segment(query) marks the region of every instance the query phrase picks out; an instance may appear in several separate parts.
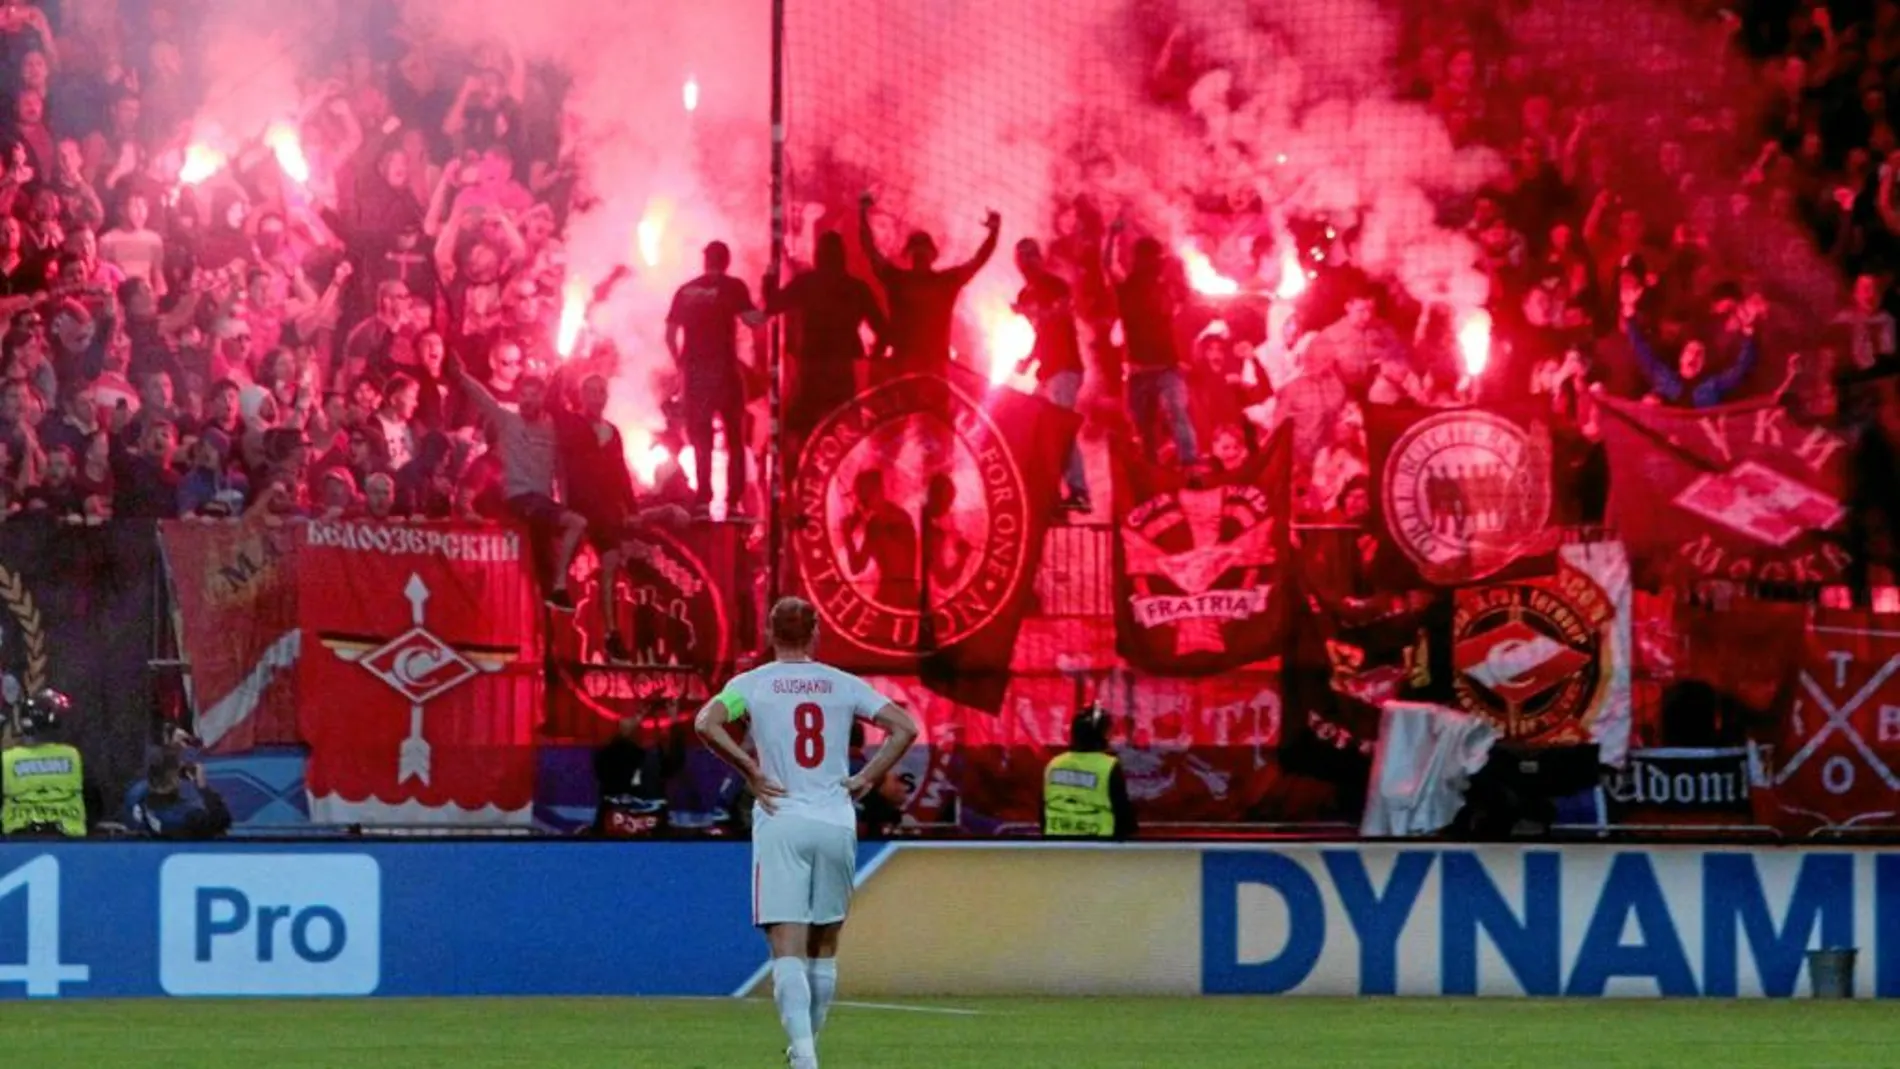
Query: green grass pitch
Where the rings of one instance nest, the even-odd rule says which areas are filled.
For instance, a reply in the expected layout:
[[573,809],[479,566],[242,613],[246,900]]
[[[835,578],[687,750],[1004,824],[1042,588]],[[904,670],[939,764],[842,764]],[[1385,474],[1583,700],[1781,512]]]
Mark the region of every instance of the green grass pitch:
[[[956,1000],[902,1003],[916,1012],[841,1004],[820,1043],[826,1069],[1288,1069],[1292,1067],[1523,1067],[1783,1069],[1900,1066],[1900,1010],[1882,1003],[1233,999]],[[302,1067],[381,1069],[544,1067],[548,1069],[780,1069],[783,1039],[769,1001],[518,1000],[222,1001],[15,1003],[0,1007],[0,1052],[60,1069],[296,1069]]]

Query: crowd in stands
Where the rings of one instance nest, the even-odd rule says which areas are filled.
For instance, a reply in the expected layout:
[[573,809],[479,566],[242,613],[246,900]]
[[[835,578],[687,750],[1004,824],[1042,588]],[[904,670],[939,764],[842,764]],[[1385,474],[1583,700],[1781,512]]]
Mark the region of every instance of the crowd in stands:
[[[1457,307],[1418,302],[1389,281],[1352,268],[1360,219],[1350,212],[1279,220],[1252,178],[1265,165],[1209,123],[1208,157],[1238,160],[1196,190],[1190,245],[1207,252],[1238,295],[1198,285],[1157,239],[1122,240],[1115,200],[1085,192],[1063,214],[1052,249],[1098,339],[1120,335],[1122,348],[1101,347],[1100,366],[1150,451],[1214,473],[1234,466],[1278,424],[1288,424],[1296,460],[1296,506],[1306,520],[1361,521],[1367,510],[1368,462],[1363,404],[1549,403],[1573,438],[1580,495],[1561,514],[1571,522],[1601,522],[1603,469],[1592,399],[1601,395],[1693,408],[1779,395],[1817,420],[1837,417],[1841,390],[1895,371],[1896,146],[1888,84],[1900,51],[1900,4],[1881,0],[1836,17],[1826,4],[1751,4],[1747,19],[1707,10],[1698,40],[1728,35],[1715,70],[1663,68],[1640,95],[1590,65],[1549,55],[1543,69],[1513,43],[1512,17],[1488,4],[1445,3],[1407,20],[1399,81],[1404,95],[1440,120],[1459,148],[1491,148],[1505,166],[1471,198],[1440,203],[1441,217],[1464,227],[1489,285],[1490,363],[1475,377],[1463,364]],[[1193,33],[1167,32],[1150,91],[1156,101],[1200,99],[1196,85],[1228,60],[1214,47],[1200,57]],[[1889,471],[1899,418],[1890,389],[1862,417],[1887,433],[1867,435],[1861,474]],[[1847,294],[1839,305],[1811,308],[1813,291],[1787,282],[1811,265],[1821,290]],[[1295,315],[1276,319],[1274,291],[1303,291]],[[1786,230],[1795,243],[1775,246],[1763,236]]]
[[[0,80],[11,117],[0,140],[0,502],[6,515],[96,523],[109,517],[276,515],[475,518],[508,513],[504,461],[488,447],[495,406],[513,412],[552,375],[554,403],[578,405],[588,375],[613,372],[610,359],[561,361],[554,352],[564,230],[586,197],[555,74],[497,44],[460,52],[362,25],[339,26],[334,65],[307,72],[298,132],[310,174],[293,179],[261,136],[209,174],[190,174],[190,124],[204,91],[192,20],[203,6],[182,0],[122,3],[107,32],[70,36],[54,6],[9,5],[0,19]],[[1404,94],[1436,115],[1459,144],[1491,146],[1505,170],[1466,203],[1440,206],[1466,228],[1490,284],[1491,365],[1475,379],[1460,365],[1457,308],[1417,304],[1387,279],[1338,269],[1352,263],[1355,221],[1345,215],[1266,228],[1269,205],[1226,174],[1197,192],[1185,235],[1145,226],[1092,191],[1051,207],[1047,238],[1016,249],[1044,395],[1073,407],[1085,372],[1092,415],[1133,428],[1157,455],[1206,473],[1238,465],[1271,427],[1286,423],[1295,451],[1299,511],[1309,518],[1359,519],[1368,481],[1362,401],[1434,404],[1546,398],[1587,443],[1594,434],[1590,395],[1702,406],[1782,391],[1827,411],[1842,373],[1890,370],[1896,360],[1894,254],[1900,247],[1889,73],[1900,62],[1900,4],[1752,4],[1746,18],[1726,17],[1746,91],[1688,76],[1658,79],[1649,115],[1608,100],[1596,78],[1538,70],[1491,4],[1436,4],[1406,23],[1400,71]],[[1291,253],[1303,268],[1325,261],[1295,319],[1193,294],[1176,255],[1183,240],[1205,249],[1247,292],[1271,293]],[[1826,258],[1850,297],[1818,323],[1796,294],[1778,291],[1755,238],[1770,222],[1800,224],[1807,256]],[[901,350],[929,326],[887,292],[888,325],[861,284],[824,298],[851,305],[841,345],[852,359]],[[720,374],[717,410],[687,415],[673,445],[701,440],[697,495],[676,469],[667,491],[703,506],[709,497],[712,421],[746,423],[729,400],[751,395],[737,372]],[[1196,54],[1195,40],[1155,27],[1164,36],[1148,92],[1177,103],[1218,62]],[[834,238],[814,271],[821,292],[845,271]],[[816,219],[848,217],[842,202],[817,210],[794,253],[818,250]],[[1089,512],[1088,487],[1078,460],[1066,479],[1070,505]],[[758,321],[742,291],[715,327]],[[799,289],[762,295],[766,311],[794,310]],[[858,347],[860,322],[887,333],[869,353]],[[965,283],[984,260],[936,276]],[[1079,320],[1079,347],[1050,331]],[[728,478],[736,493],[746,481],[743,457]]]
[[[335,67],[308,71],[298,134],[309,174],[294,177],[261,135],[208,174],[192,172],[192,113],[205,94],[195,25],[206,5],[160,0],[119,4],[116,16],[69,39],[53,4],[0,9],[0,77],[12,122],[0,127],[0,369],[0,515],[87,524],[113,518],[227,517],[258,509],[279,515],[476,519],[502,516],[501,466],[481,433],[486,402],[515,410],[520,394],[554,372],[553,329],[562,278],[561,230],[580,193],[554,96],[518,58],[498,46],[458,52],[339,25]],[[582,358],[563,365],[562,396],[575,395],[587,373],[614,369]],[[466,389],[456,370],[465,367],[481,390]]]

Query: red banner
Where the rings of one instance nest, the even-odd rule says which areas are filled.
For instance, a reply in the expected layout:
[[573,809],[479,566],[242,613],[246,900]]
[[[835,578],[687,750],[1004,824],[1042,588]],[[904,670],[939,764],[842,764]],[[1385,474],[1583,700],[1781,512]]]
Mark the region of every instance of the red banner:
[[1466,584],[1499,575],[1521,559],[1553,550],[1553,443],[1548,412],[1534,407],[1441,410],[1371,405],[1366,412],[1373,484],[1371,498],[1376,528],[1385,533],[1376,568],[1387,587],[1446,586]]
[[196,731],[213,753],[240,753],[258,745],[291,744],[298,742],[296,666],[302,647],[302,633],[297,613],[296,529],[257,524],[168,521],[159,526],[171,587],[174,631],[190,671],[184,677],[196,716]]
[[1797,835],[1824,828],[1900,827],[1900,617],[1848,612],[1821,612],[1808,629],[1803,660],[1786,706],[1766,740],[1757,739],[1758,780],[1753,794],[1757,819]]
[[[990,385],[968,371],[952,368],[952,378],[910,374],[870,388],[820,422],[802,446],[786,503],[792,587],[817,605],[824,625],[826,658],[852,671],[918,674],[973,704],[991,706],[998,699],[1040,560],[1045,532],[1058,504],[1060,474],[1079,421],[1075,415],[1034,397]],[[961,688],[982,680],[996,680],[996,687]]]
[[1824,426],[1803,424],[1774,400],[1691,410],[1604,400],[1600,401],[1600,423],[1611,466],[1611,518],[1635,559],[1659,576],[1803,583],[1831,583],[1843,573],[1848,556],[1829,535],[1845,521],[1847,441]]
[[1118,650],[1134,667],[1164,675],[1205,675],[1280,656],[1291,620],[1287,570],[1290,558],[1287,490],[1289,482],[1287,435],[1278,432],[1262,457],[1228,484],[1194,488],[1183,471],[1151,465],[1131,448],[1117,449],[1115,606]]
[[[749,528],[704,522],[676,534],[656,527],[641,536],[651,555],[630,563],[611,585],[604,584],[594,552],[584,551],[569,572],[578,611],[552,618],[548,654],[553,669],[544,734],[554,740],[604,742],[623,716],[690,715],[721,686],[759,633],[755,557],[746,544]],[[611,598],[614,625],[627,643],[628,664],[611,664],[606,645],[606,618],[602,598]]]
[[490,527],[433,526],[317,521],[303,526],[298,558],[299,606],[305,646],[299,674],[301,734],[310,747],[306,779],[314,822],[376,824],[527,823],[531,816],[535,771],[534,732],[542,689],[541,604],[531,579],[527,539],[515,531]]

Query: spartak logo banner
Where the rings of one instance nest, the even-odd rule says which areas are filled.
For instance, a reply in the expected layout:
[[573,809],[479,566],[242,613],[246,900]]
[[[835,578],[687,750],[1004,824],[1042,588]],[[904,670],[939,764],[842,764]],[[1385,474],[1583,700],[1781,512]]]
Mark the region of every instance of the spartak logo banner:
[[1554,549],[1552,522],[1552,444],[1547,412],[1531,407],[1439,409],[1368,405],[1367,426],[1374,479],[1373,510],[1386,539],[1377,567],[1388,586],[1454,586],[1480,581],[1500,574],[1522,559]]
[[[704,522],[676,534],[656,527],[639,535],[649,555],[629,563],[618,577],[604,577],[592,550],[579,554],[570,571],[570,589],[576,594],[576,612],[553,617],[549,653],[554,670],[544,734],[555,739],[604,742],[624,715],[693,714],[732,673],[745,635],[757,633],[757,619],[751,604],[755,571],[744,527]],[[610,599],[617,627],[629,640],[630,665],[609,664],[605,648],[603,599]]]
[[531,579],[527,538],[504,528],[314,521],[306,525],[299,553],[299,602],[307,650],[300,667],[300,724],[310,751],[306,778],[314,822],[380,824],[528,823],[531,818],[535,771],[534,733],[542,690],[540,603]]
[[1810,623],[1794,686],[1787,689],[1783,714],[1775,718],[1773,731],[1752,740],[1757,780],[1753,794],[1758,820],[1797,835],[1823,828],[1900,826],[1900,616],[1824,610]]
[[1632,588],[1627,558],[1619,542],[1566,545],[1556,556],[1554,573],[1458,590],[1455,594],[1451,641],[1457,705],[1494,723],[1509,741],[1530,745],[1599,744],[1602,763],[1620,767],[1628,751],[1631,719],[1630,665]]
[[1219,672],[1279,656],[1288,631],[1291,608],[1285,581],[1289,559],[1287,490],[1289,477],[1287,437],[1284,428],[1273,437],[1264,455],[1224,486],[1193,487],[1183,472],[1150,464],[1130,446],[1116,450],[1116,618],[1118,651],[1131,664],[1154,674],[1189,676]]
[[191,671],[184,678],[198,735],[213,753],[242,753],[256,746],[298,743],[296,668],[303,635],[297,613],[296,533],[293,528],[250,522],[212,524],[186,521],[166,521],[158,528],[172,594],[173,627]]
[[953,367],[951,378],[910,374],[870,388],[818,424],[802,447],[792,484],[792,586],[818,607],[825,628],[827,658],[851,670],[889,674],[920,672],[936,686],[979,676],[1001,677],[1009,670],[1015,639],[1059,493],[1060,467],[1079,423],[1075,414]]
[[1826,427],[1799,422],[1781,403],[1770,401],[1692,410],[1605,400],[1600,401],[1600,423],[1611,466],[1611,515],[1636,561],[1663,577],[1826,584],[1841,577],[1849,558],[1832,536],[1845,520],[1847,440]]

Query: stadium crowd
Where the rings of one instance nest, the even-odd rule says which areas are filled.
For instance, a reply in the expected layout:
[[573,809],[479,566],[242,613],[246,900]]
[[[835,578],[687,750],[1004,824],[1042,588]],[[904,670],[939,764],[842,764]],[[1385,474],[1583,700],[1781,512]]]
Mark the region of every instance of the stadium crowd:
[[[406,46],[340,25],[334,67],[308,71],[294,163],[261,136],[227,159],[202,168],[190,123],[204,92],[194,26],[205,4],[128,2],[74,35],[56,24],[58,5],[0,8],[0,75],[9,102],[0,180],[0,365],[0,503],[6,516],[94,523],[113,518],[223,517],[260,509],[279,515],[501,518],[503,466],[480,429],[493,407],[513,412],[555,372],[554,325],[562,279],[562,225],[583,193],[546,71],[528,68],[499,46],[458,54],[426,42]],[[613,370],[609,356],[562,363],[561,397],[579,405],[588,373]]]
[[[0,77],[9,99],[0,169],[0,371],[0,497],[6,515],[74,521],[245,513],[441,518],[503,517],[526,484],[509,479],[494,411],[538,410],[551,374],[554,399],[581,409],[588,375],[614,372],[612,351],[563,362],[555,351],[567,219],[590,196],[561,106],[561,76],[495,45],[460,51],[364,25],[339,26],[331,65],[306,71],[295,165],[262,136],[214,168],[196,167],[190,124],[203,96],[193,2],[153,0],[71,33],[56,4],[0,8]],[[1896,356],[1893,268],[1900,241],[1888,72],[1900,57],[1900,4],[1867,5],[1756,4],[1746,20],[1727,15],[1739,77],[1671,78],[1638,115],[1594,78],[1535,70],[1489,4],[1442,4],[1407,24],[1399,82],[1462,144],[1490,145],[1507,161],[1500,177],[1447,210],[1462,219],[1490,286],[1491,362],[1474,378],[1461,363],[1456,309],[1414,302],[1388,280],[1355,273],[1356,220],[1315,216],[1274,224],[1245,160],[1200,182],[1186,234],[1155,232],[1089,183],[1108,163],[1084,160],[1041,239],[1016,248],[1022,311],[1038,327],[1033,370],[1047,396],[1074,406],[1082,378],[1096,425],[1134,428],[1155,452],[1207,473],[1238,464],[1276,423],[1290,423],[1303,514],[1355,522],[1367,508],[1363,402],[1548,399],[1574,426],[1584,474],[1603,468],[1591,449],[1590,391],[1693,406],[1781,391],[1825,409],[1841,373],[1891,370]],[[832,340],[847,360],[947,345],[941,294],[910,302],[882,254],[868,258],[889,299],[889,324],[863,284],[844,279],[843,248],[808,224],[849,213],[843,202],[809,215],[793,249],[813,277],[764,297],[764,310],[808,313],[794,340],[792,379],[834,401],[838,379],[820,372],[812,310],[830,304],[849,325]],[[697,479],[667,468],[662,497],[708,505],[713,421],[746,424],[741,405],[760,392],[725,345],[705,346],[753,308],[744,286],[706,283],[712,328],[675,304],[690,388],[661,442],[700,444]],[[1763,266],[1761,232],[1793,220],[1850,285],[1837,315],[1819,316]],[[1151,98],[1181,104],[1217,62],[1159,24]],[[1184,243],[1206,251],[1241,294],[1219,300],[1196,292],[1179,254]],[[1290,259],[1312,277],[1291,318],[1273,312]],[[761,511],[734,449],[732,512]],[[1069,471],[1069,504],[1091,509],[1080,464]],[[968,265],[932,276],[959,283],[983,269],[991,245]],[[605,497],[624,498],[625,464],[607,465]],[[1597,520],[1601,495],[1586,493],[1569,518]],[[880,335],[869,352],[858,345],[861,322]],[[914,236],[901,258],[936,253]]]

